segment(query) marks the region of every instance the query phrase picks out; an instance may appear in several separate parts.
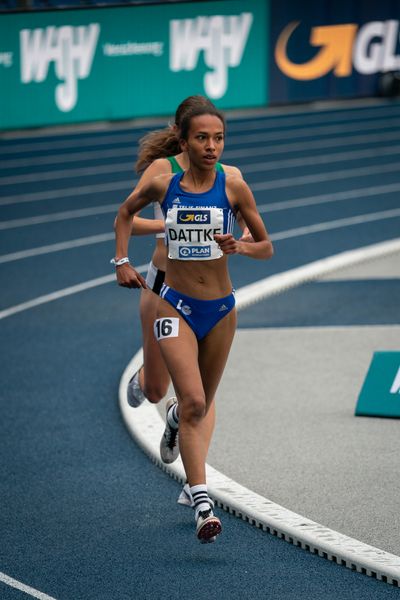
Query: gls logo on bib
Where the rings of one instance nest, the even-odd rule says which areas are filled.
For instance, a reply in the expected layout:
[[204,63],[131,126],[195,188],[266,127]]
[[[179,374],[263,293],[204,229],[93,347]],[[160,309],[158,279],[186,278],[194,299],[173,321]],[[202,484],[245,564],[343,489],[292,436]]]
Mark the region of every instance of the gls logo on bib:
[[183,223],[188,224],[192,223],[194,224],[201,223],[210,224],[210,211],[198,210],[180,210],[178,213],[177,223]]
[[218,15],[209,17],[202,16],[192,19],[174,20],[170,21],[170,68],[173,72],[194,70],[198,63],[200,51],[204,51],[204,63],[213,71],[205,74],[204,79],[204,86],[206,94],[211,98],[216,99],[221,98],[226,93],[228,85],[228,67],[236,67],[240,65],[253,19],[252,13],[243,13],[239,15],[223,16]]

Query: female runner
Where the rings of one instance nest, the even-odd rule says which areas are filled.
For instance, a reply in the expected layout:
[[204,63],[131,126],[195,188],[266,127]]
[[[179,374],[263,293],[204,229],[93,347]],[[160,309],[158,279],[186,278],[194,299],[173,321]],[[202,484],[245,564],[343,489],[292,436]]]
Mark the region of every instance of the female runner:
[[[212,403],[228,357],[236,326],[235,301],[228,269],[228,255],[237,253],[254,258],[265,259],[272,257],[273,249],[250,189],[242,179],[215,170],[215,166],[224,148],[225,121],[221,113],[215,109],[203,107],[192,110],[183,117],[180,130],[182,150],[187,153],[189,168],[183,174],[161,175],[131,194],[119,209],[116,224],[116,262],[118,284],[127,287],[146,287],[145,279],[128,263],[127,255],[132,215],[156,199],[164,212],[168,247],[168,254],[165,282],[161,290],[154,330],[161,352],[180,402],[171,406],[171,412],[179,415],[180,451],[195,506],[196,533],[201,542],[213,541],[222,529],[220,521],[213,513],[211,502],[207,491],[205,465],[208,447],[204,426],[208,410]],[[253,237],[253,243],[237,240],[232,235],[235,217],[239,210]]]
[[[139,406],[146,398],[153,403],[158,403],[166,394],[171,381],[153,331],[153,325],[157,314],[158,296],[164,281],[167,256],[164,229],[164,218],[159,203],[154,203],[155,220],[142,219],[136,216],[133,220],[132,235],[156,234],[156,245],[146,278],[147,288],[141,290],[140,310],[143,344],[143,365],[131,378],[128,384],[127,393],[128,402],[133,407]],[[150,181],[155,175],[181,173],[190,165],[186,153],[181,151],[178,134],[180,124],[185,113],[197,108],[207,107],[214,110],[215,106],[209,99],[199,94],[187,98],[180,103],[175,114],[175,124],[162,130],[152,132],[141,139],[136,171],[143,173],[136,190]],[[178,429],[179,423],[169,411],[174,398],[167,403],[167,415],[165,431],[160,443],[160,456],[165,463],[172,463],[179,455]],[[215,408],[213,403],[208,410],[205,422],[206,438],[210,441],[215,423]],[[189,506],[194,505],[189,486],[185,484],[177,502]],[[240,170],[233,166],[223,165],[217,161],[215,168],[228,174],[242,177]],[[242,240],[252,241],[251,235],[238,214],[238,221],[243,230]]]
[[[143,365],[132,377],[128,385],[127,395],[129,404],[134,407],[139,406],[146,398],[153,403],[157,403],[166,395],[170,382],[170,378],[153,333],[153,326],[158,304],[158,295],[164,281],[167,255],[164,237],[164,218],[159,203],[154,203],[154,221],[137,217],[133,220],[132,235],[156,234],[156,246],[151,260],[146,279],[147,288],[142,290],[140,302],[140,314],[142,325],[143,349]],[[195,95],[187,98],[181,102],[176,111],[174,125],[159,131],[152,132],[141,140],[136,170],[143,173],[135,189],[137,190],[150,181],[157,175],[183,172],[190,165],[186,153],[181,151],[178,133],[182,119],[186,112],[203,107],[216,108],[205,96]],[[166,432],[170,440],[161,453],[166,462],[172,462],[178,455],[178,445],[173,432]],[[235,167],[216,163],[216,169],[242,177],[240,171]],[[251,237],[246,230],[243,235],[251,242]]]

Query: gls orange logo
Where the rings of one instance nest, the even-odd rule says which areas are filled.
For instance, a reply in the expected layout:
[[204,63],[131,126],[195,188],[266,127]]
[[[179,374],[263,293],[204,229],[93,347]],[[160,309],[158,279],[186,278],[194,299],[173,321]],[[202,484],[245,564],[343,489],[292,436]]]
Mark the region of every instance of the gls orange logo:
[[396,56],[396,49],[399,32],[399,20],[388,20],[382,22],[376,21],[365,24],[360,29],[358,24],[349,24],[322,26],[312,28],[310,38],[310,45],[321,48],[316,55],[307,63],[299,64],[294,63],[288,58],[286,49],[289,39],[300,22],[291,22],[284,29],[280,35],[275,50],[275,60],[281,71],[289,77],[298,80],[312,80],[323,76],[332,70],[337,77],[345,77],[351,75],[353,66],[359,73],[370,74],[400,69],[400,56]]

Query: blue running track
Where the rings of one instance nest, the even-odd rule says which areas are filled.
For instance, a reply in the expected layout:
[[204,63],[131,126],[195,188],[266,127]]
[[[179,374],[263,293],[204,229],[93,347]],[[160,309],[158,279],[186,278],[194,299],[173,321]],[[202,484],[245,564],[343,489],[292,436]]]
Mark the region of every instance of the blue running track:
[[[122,423],[117,400],[120,374],[141,344],[137,292],[118,288],[109,262],[114,253],[112,223],[118,206],[135,184],[134,164],[138,140],[148,129],[122,124],[102,129],[45,131],[0,137],[0,271],[1,279],[0,334],[2,354],[0,442],[0,600],[16,600],[32,597],[63,600],[285,599],[379,600],[399,597],[399,589],[322,559],[259,530],[229,514],[222,514],[224,532],[216,544],[203,546],[195,540],[193,512],[175,503],[181,487],[151,463],[135,444]],[[275,257],[268,263],[232,257],[231,276],[237,288],[262,278],[341,252],[400,236],[400,103],[379,101],[310,110],[305,107],[265,116],[230,118],[224,162],[238,165],[252,189],[275,245]],[[299,299],[307,307],[316,301],[312,284],[282,297],[272,298],[274,319],[257,312],[257,304],[243,313],[241,325],[258,323],[262,326],[299,326]],[[145,265],[150,258],[154,240],[142,238],[131,247],[135,265]],[[334,307],[333,290],[328,282],[323,284],[323,301]],[[376,314],[373,322],[393,323],[393,314]],[[387,292],[384,282],[373,291],[382,303]],[[340,293],[344,301],[355,294],[344,282]],[[345,322],[346,315],[332,312],[332,324]],[[359,323],[366,322],[368,305],[359,314]],[[361,281],[356,296],[364,299],[366,292]]]

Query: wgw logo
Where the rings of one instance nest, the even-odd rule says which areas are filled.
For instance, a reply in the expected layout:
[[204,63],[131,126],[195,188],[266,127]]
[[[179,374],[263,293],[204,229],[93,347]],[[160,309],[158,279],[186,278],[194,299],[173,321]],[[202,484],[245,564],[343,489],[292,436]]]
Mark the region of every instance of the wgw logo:
[[78,99],[77,80],[87,78],[90,72],[100,31],[100,24],[94,23],[87,26],[64,26],[59,28],[52,26],[42,29],[38,28],[33,30],[25,29],[20,31],[21,61],[21,81],[27,84],[31,82],[42,82],[47,79],[50,63],[54,62],[55,72],[56,77],[63,82],[56,87],[55,96],[56,104],[60,111],[67,112],[74,108]]
[[212,71],[205,74],[204,81],[205,92],[211,98],[216,99],[220,98],[226,93],[228,85],[228,67],[236,67],[240,65],[254,16],[250,13],[243,13],[239,15],[225,16],[200,16],[194,19],[172,20],[170,24],[170,69],[174,72],[185,70],[190,72],[196,68],[200,52],[204,50],[204,62]]

